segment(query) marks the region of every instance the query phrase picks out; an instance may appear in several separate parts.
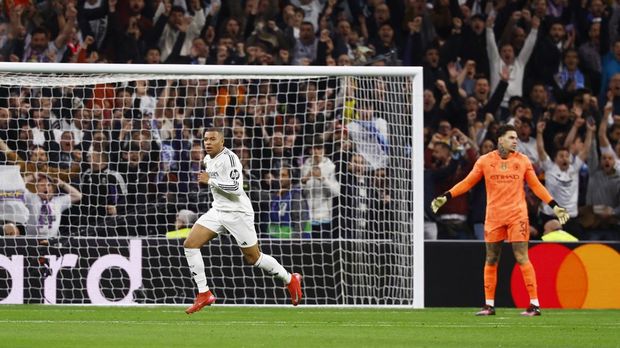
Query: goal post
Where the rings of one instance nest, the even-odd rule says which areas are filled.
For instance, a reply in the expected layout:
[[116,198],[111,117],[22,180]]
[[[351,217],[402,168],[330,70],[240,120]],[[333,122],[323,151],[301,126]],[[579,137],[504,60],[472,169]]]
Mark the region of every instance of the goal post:
[[[16,186],[0,182],[4,199],[0,205],[12,204],[30,209],[30,217],[12,216],[7,208],[0,209],[4,231],[15,227],[21,236],[0,238],[0,281],[9,290],[0,293],[0,303],[164,303],[183,304],[191,302],[195,289],[182,252],[182,236],[186,228],[210,207],[210,194],[195,183],[202,156],[201,132],[211,125],[225,129],[226,146],[238,154],[244,166],[244,186],[254,205],[260,248],[277,258],[287,269],[304,274],[305,305],[379,305],[424,308],[423,157],[423,92],[421,67],[347,67],[77,64],[39,63],[0,63],[0,156],[3,178],[23,182]],[[288,302],[281,285],[243,263],[236,242],[227,236],[215,240],[203,249],[208,283],[222,304],[284,304]],[[52,188],[48,196],[37,194],[35,188],[46,181]],[[19,166],[20,179],[9,166]]]

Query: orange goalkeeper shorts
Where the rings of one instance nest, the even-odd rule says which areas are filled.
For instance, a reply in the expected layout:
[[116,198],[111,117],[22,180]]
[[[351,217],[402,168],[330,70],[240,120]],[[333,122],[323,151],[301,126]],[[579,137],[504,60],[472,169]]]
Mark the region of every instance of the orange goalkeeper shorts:
[[518,242],[529,241],[530,234],[529,221],[527,220],[520,220],[512,223],[500,225],[494,224],[493,225],[485,224],[485,242],[490,242],[490,243],[503,241],[512,242]]

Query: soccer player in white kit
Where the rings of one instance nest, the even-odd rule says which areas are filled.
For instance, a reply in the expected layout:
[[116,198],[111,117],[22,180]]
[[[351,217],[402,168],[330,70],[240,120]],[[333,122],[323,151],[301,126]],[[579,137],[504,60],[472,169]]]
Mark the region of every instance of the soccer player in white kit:
[[215,302],[215,297],[207,285],[203,259],[200,248],[221,233],[229,232],[236,240],[241,249],[246,262],[257,267],[283,281],[287,286],[293,306],[299,304],[302,298],[301,281],[301,275],[297,273],[290,274],[275,258],[260,251],[254,224],[254,212],[250,201],[243,189],[242,167],[239,159],[236,154],[224,147],[224,136],[221,129],[210,128],[205,131],[203,140],[207,154],[204,159],[205,171],[200,173],[198,179],[199,183],[210,187],[213,198],[212,208],[195,222],[184,244],[186,258],[199,292],[192,306],[186,309],[187,314],[194,313]]

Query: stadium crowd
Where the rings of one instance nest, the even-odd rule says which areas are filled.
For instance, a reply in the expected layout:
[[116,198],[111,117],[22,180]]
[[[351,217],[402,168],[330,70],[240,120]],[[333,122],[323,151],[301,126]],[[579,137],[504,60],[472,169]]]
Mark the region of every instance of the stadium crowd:
[[[596,0],[433,0],[324,0],[170,1],[120,0],[54,1],[5,0],[0,26],[0,61],[27,62],[336,65],[415,65],[424,67],[425,202],[427,239],[482,239],[486,192],[481,184],[468,195],[450,201],[435,215],[428,209],[431,199],[465,177],[477,157],[494,149],[496,129],[503,124],[513,124],[519,131],[519,150],[529,157],[554,198],[571,213],[571,221],[562,228],[578,238],[588,240],[618,240],[620,231],[620,2]],[[5,221],[5,234],[27,233],[28,225],[37,225],[39,235],[70,233],[139,235],[161,233],[160,226],[172,227],[176,210],[205,211],[195,179],[202,161],[201,129],[209,124],[228,128],[227,146],[238,154],[245,167],[246,189],[254,203],[262,236],[385,238],[394,226],[392,166],[389,157],[395,127],[377,104],[357,102],[355,117],[344,118],[343,106],[334,103],[336,93],[343,93],[331,79],[306,82],[295,87],[228,79],[216,82],[142,81],[89,88],[1,88],[0,93],[0,160],[19,164],[28,186],[40,196],[26,199],[38,218],[18,226]],[[537,237],[560,229],[549,208],[528,193],[532,236]],[[54,201],[57,217],[48,217],[49,192],[58,190],[70,197]],[[173,214],[156,214],[153,202],[173,206]],[[364,148],[359,133],[373,132],[373,148]],[[365,98],[352,94],[347,96],[360,101]],[[370,89],[386,88],[379,82]]]

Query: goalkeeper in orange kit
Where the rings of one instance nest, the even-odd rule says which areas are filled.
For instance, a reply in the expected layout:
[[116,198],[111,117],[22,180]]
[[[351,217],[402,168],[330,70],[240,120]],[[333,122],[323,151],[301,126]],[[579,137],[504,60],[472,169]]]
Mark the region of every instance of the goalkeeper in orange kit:
[[498,132],[498,149],[479,158],[468,176],[448,191],[433,200],[431,205],[433,212],[437,212],[442,205],[449,199],[465,193],[472,188],[484,177],[487,195],[486,219],[484,230],[486,246],[486,258],[484,270],[485,306],[475,315],[495,315],[494,301],[497,278],[497,268],[503,241],[511,242],[515,258],[519,263],[530,299],[530,306],[521,314],[527,316],[537,316],[541,315],[537,292],[535,271],[528,258],[529,222],[523,180],[527,183],[535,194],[543,201],[551,206],[560,223],[564,224],[569,218],[568,212],[557,204],[536,176],[530,160],[524,155],[516,151],[517,141],[517,131],[512,125],[501,126]]

